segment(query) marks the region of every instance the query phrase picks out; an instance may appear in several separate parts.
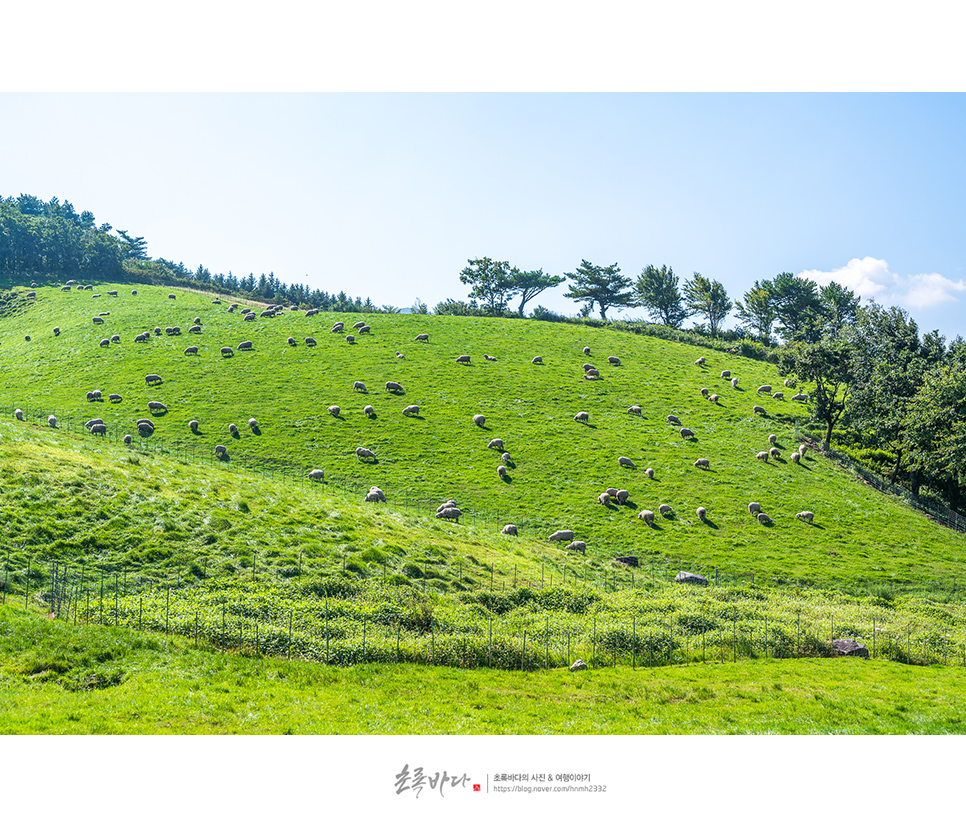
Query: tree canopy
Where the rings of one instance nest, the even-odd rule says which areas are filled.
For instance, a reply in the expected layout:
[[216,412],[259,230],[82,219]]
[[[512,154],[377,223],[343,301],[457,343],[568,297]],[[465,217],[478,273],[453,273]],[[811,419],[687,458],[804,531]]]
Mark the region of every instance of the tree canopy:
[[606,311],[612,308],[620,309],[636,306],[629,278],[623,276],[616,263],[605,267],[595,265],[583,258],[580,265],[573,273],[565,273],[565,277],[572,282],[568,286],[569,291],[564,296],[588,303],[588,308],[591,312],[596,302],[602,320],[607,320]]
[[731,310],[733,305],[724,287],[721,282],[709,279],[697,272],[693,272],[693,278],[684,284],[683,291],[686,309],[691,314],[707,319],[710,333],[712,337],[717,335],[720,324]]
[[651,263],[639,275],[635,286],[638,304],[644,307],[664,325],[674,328],[679,327],[687,317],[678,285],[678,276],[674,274],[673,270],[665,265],[658,269]]

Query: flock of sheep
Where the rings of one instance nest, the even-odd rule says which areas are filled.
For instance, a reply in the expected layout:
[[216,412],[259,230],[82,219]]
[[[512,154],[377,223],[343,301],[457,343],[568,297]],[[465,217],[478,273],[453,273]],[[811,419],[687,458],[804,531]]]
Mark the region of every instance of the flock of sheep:
[[[599,494],[596,500],[605,507],[626,505],[631,497],[628,489],[610,487]],[[558,530],[548,537],[550,542],[565,542],[568,550],[586,552],[586,542],[576,538],[573,530]],[[505,480],[511,459],[502,438],[492,438],[486,447],[501,452],[501,464],[496,467],[496,476]],[[280,305],[273,305],[256,313],[250,308],[242,308],[240,313],[245,321],[284,315],[287,311]],[[457,520],[464,513],[451,498],[436,509],[435,517],[441,519]],[[764,462],[781,459],[777,435],[768,436],[769,449],[757,452],[756,458]],[[696,437],[694,430],[684,426],[675,414],[667,414],[666,423],[675,427],[683,440],[695,441]],[[772,520],[756,501],[748,504],[748,510],[763,525],[771,524]],[[108,429],[102,418],[93,418],[85,424],[92,435],[106,435]],[[136,420],[135,429],[140,436],[149,436],[156,426],[148,417]],[[234,355],[234,350],[243,351],[255,349],[252,340],[243,340],[236,348],[220,347],[221,355],[226,358]],[[372,485],[364,498],[365,502],[386,502],[386,496],[382,489]],[[601,379],[599,370],[591,362],[582,365],[584,380],[595,381]],[[758,395],[768,395],[775,400],[784,400],[784,391],[772,392],[772,385],[764,384],[756,389]],[[375,462],[377,457],[370,449],[360,446],[354,451],[360,461]],[[165,413],[168,408],[159,401],[151,400],[146,404],[152,416]],[[401,396],[406,393],[402,385],[392,380],[385,382],[385,391]],[[656,515],[651,509],[642,509],[637,516],[649,526],[654,526]],[[701,396],[712,404],[720,404],[718,395],[705,387],[700,389]],[[738,390],[738,379],[728,370],[722,370],[719,377]],[[621,455],[616,458],[620,467],[632,470],[638,468],[631,458]],[[360,335],[371,335],[371,327],[362,320],[351,326]],[[674,510],[670,505],[661,503],[656,512],[664,518],[674,517]],[[804,444],[790,456],[793,464],[800,464],[807,452]],[[145,385],[149,387],[163,384],[160,375],[152,373],[145,376]],[[214,445],[214,453],[219,459],[228,460],[228,448],[221,443]],[[92,317],[92,326],[104,326],[110,313],[105,311]],[[103,348],[121,342],[121,335],[115,334],[98,342]],[[152,331],[146,330],[132,337],[135,344],[150,341]],[[404,416],[419,417],[419,406],[412,404],[401,409]],[[97,389],[87,392],[87,402],[103,402],[102,392]],[[708,523],[708,509],[700,505],[694,512],[700,522]],[[573,418],[575,422],[588,424],[591,416],[587,411],[578,411]],[[313,469],[306,475],[310,480],[321,481],[325,478],[323,469]],[[707,470],[711,469],[711,460],[702,457],[694,461],[695,468]],[[804,509],[795,516],[806,523],[813,523],[814,513]],[[353,392],[368,394],[368,388],[364,382],[356,380],[352,386]],[[180,325],[164,327],[165,336],[181,336]],[[486,416],[476,413],[471,420],[479,428],[486,428]],[[201,317],[195,317],[188,333],[202,333]],[[518,535],[518,526],[507,523],[500,532],[506,535]],[[632,405],[625,410],[629,414],[643,418],[642,406]],[[331,326],[331,334],[342,334],[346,325],[340,321]],[[362,410],[368,418],[376,418],[374,406],[366,404]],[[247,421],[252,433],[260,433],[257,420],[253,417]],[[194,419],[188,422],[189,431],[199,434],[199,421]],[[462,354],[455,358],[458,364],[471,364],[471,356]],[[753,408],[755,415],[768,416],[765,407],[757,403]],[[327,410],[331,416],[339,418],[341,406],[331,405]],[[199,347],[192,345],[183,350],[186,356],[198,355]],[[609,366],[618,367],[622,364],[618,356],[608,356]],[[429,342],[429,334],[421,333],[415,336],[415,342]],[[798,402],[808,401],[806,394],[798,393],[789,399]],[[229,434],[238,438],[238,427],[232,422],[228,427]],[[644,470],[645,478],[653,480],[656,474],[651,467]],[[108,394],[111,403],[121,403],[120,394]],[[793,390],[797,385],[796,380],[786,379],[784,385]],[[318,343],[310,336],[304,339],[306,346],[313,347]],[[50,414],[47,424],[56,429],[57,418]],[[543,365],[543,356],[531,358],[531,364]],[[702,356],[693,363],[703,368],[707,360]],[[311,309],[304,312],[305,317],[317,315],[319,310]],[[68,291],[77,283],[69,281],[61,290]],[[291,336],[286,339],[289,346],[297,346],[296,340]],[[161,336],[162,328],[156,325],[153,330],[155,336]],[[234,313],[240,305],[232,303],[227,312]],[[129,446],[133,440],[128,433],[122,440]],[[495,357],[483,353],[484,361],[496,361]],[[356,337],[347,333],[345,340],[352,344]],[[16,409],[15,418],[23,420],[22,410]],[[589,345],[581,352],[586,356],[592,355]],[[117,297],[117,291],[110,291],[107,295]],[[60,328],[54,328],[54,335],[60,335]],[[93,290],[92,284],[79,288]],[[397,359],[406,358],[397,351]],[[220,298],[211,303],[221,305]]]

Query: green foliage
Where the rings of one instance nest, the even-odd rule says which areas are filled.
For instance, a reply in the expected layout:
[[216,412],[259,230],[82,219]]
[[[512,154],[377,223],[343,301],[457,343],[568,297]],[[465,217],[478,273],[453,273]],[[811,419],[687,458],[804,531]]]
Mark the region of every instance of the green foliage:
[[773,282],[767,280],[761,281],[756,280],[752,287],[744,295],[742,301],[735,301],[738,319],[748,327],[755,331],[759,340],[767,342],[771,337],[773,325],[778,315],[774,295],[775,291]]
[[479,259],[470,259],[460,274],[460,281],[471,286],[469,298],[481,301],[486,312],[491,315],[499,315],[505,311],[509,302],[517,292],[515,279],[509,263],[504,261],[494,261],[487,257]]
[[611,308],[621,309],[635,306],[634,294],[631,290],[630,279],[622,275],[616,263],[606,267],[595,265],[584,259],[579,267],[572,273],[565,273],[565,277],[573,283],[568,285],[569,291],[563,296],[587,303],[587,311],[591,313],[596,302],[602,320],[606,320],[606,311]]
[[664,325],[671,328],[678,328],[688,316],[683,305],[682,296],[678,287],[678,277],[674,274],[672,269],[663,264],[659,270],[653,265],[647,265],[636,281],[636,289],[638,304],[646,308]]
[[692,279],[684,283],[683,294],[688,313],[707,319],[711,337],[716,337],[720,324],[731,310],[733,305],[723,285],[718,281],[713,281],[695,272]]

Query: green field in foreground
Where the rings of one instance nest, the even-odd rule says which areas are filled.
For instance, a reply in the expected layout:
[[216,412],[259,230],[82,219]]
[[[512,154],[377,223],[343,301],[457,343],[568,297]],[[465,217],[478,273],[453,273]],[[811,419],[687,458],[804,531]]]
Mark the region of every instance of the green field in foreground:
[[183,640],[102,627],[74,627],[0,606],[0,733],[83,734],[87,733],[546,734],[840,734],[961,733],[966,719],[966,671],[961,667],[913,667],[887,662],[840,659],[738,661],[651,669],[590,669],[579,673],[557,670],[528,673],[405,665],[360,665],[344,669],[294,661],[253,658],[191,648]]

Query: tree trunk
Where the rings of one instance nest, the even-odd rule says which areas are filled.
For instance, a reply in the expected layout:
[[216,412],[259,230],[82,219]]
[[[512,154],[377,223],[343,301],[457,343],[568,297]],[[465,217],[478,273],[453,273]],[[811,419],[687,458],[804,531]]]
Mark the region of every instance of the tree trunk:
[[600,306],[600,313],[602,320],[606,321],[607,319],[605,312],[605,308],[601,305]]
[[901,450],[897,452],[895,466],[891,475],[890,480],[890,486],[894,487],[900,470],[901,462],[903,454]]
[[824,441],[823,442],[823,452],[828,453],[830,450],[830,443],[834,425],[834,421],[827,421],[827,429]]

